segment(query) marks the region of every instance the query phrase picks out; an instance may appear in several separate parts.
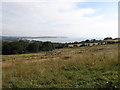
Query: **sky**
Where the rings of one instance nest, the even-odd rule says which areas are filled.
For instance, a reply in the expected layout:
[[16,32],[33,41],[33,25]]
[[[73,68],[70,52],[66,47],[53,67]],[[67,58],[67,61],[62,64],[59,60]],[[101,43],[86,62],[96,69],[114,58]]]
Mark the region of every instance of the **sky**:
[[2,30],[2,35],[7,36],[56,36],[76,37],[82,38],[97,37],[102,38],[107,37],[111,37],[115,38],[118,37],[118,2],[114,0],[112,0],[108,2],[108,0],[100,1],[95,2],[95,0],[46,0],[23,0],[25,1],[19,0],[6,0],[2,1],[2,6],[0,3],[0,10],[2,13],[0,16],[3,19],[0,19],[0,27]]

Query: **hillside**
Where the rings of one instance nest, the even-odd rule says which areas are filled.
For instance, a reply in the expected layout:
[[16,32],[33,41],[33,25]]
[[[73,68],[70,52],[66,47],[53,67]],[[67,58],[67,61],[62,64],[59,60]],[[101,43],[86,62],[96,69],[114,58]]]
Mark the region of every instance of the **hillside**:
[[112,44],[108,45],[102,45],[90,47],[65,48],[52,51],[36,53],[27,54],[9,55],[3,55],[3,66],[2,64],[3,70],[3,88],[66,88],[114,88],[118,88],[119,84],[118,79],[118,69],[120,68],[118,64],[118,44]]

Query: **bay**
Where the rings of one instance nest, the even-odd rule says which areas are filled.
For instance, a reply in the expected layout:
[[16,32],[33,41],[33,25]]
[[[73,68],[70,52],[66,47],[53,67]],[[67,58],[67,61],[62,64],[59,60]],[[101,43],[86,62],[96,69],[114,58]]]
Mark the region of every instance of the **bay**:
[[[81,42],[81,41],[85,41],[86,39],[90,39],[90,38],[34,38],[34,39],[31,38],[27,38],[27,40],[33,41],[32,40],[35,40],[35,41],[42,41],[45,42],[45,41],[56,42],[56,43],[70,43],[70,42]],[[101,38],[97,38],[98,39],[100,40]],[[91,38],[91,39],[94,39],[94,38]],[[96,38],[95,38],[96,39]]]

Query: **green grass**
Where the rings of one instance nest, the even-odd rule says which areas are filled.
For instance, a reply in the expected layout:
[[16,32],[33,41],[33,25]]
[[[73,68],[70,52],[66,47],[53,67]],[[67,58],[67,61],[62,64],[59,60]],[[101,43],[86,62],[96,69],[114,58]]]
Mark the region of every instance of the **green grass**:
[[120,67],[118,63],[118,46],[117,44],[111,45],[105,45],[90,47],[70,48],[68,48],[56,50],[49,52],[45,52],[28,54],[10,55],[3,55],[3,66],[2,64],[3,70],[3,88],[118,88],[120,85],[118,81],[118,72]]

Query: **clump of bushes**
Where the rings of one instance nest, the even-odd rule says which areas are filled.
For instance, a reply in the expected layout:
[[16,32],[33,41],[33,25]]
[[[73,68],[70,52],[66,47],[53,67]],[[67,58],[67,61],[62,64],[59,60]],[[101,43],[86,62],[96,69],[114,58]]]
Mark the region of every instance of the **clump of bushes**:
[[30,41],[18,40],[20,41],[7,42],[3,41],[2,44],[2,53],[3,55],[16,54],[20,54],[32,52],[48,51],[51,51],[55,49],[63,48],[66,46],[64,44],[58,43],[54,43],[47,41],[48,42],[34,41]]

